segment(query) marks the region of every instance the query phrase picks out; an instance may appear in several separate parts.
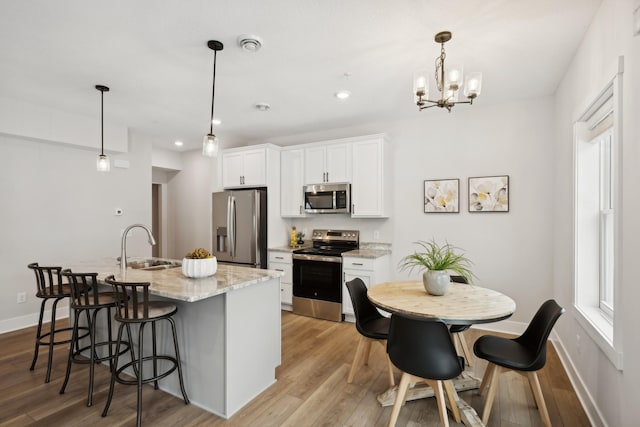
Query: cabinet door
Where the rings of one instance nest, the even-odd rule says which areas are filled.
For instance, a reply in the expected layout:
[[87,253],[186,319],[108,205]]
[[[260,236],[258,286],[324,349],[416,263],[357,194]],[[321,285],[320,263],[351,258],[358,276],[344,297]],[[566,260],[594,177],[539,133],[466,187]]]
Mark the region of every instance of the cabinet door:
[[351,182],[351,144],[333,144],[326,146],[325,164],[326,178],[326,182]]
[[352,195],[352,217],[366,217],[385,216],[383,198],[390,195],[384,195],[383,146],[383,140],[368,140],[354,143],[353,148]]
[[356,278],[360,278],[365,284],[368,289],[371,285],[373,278],[373,271],[359,270],[343,269],[343,302],[342,304],[343,314],[354,314],[352,302],[347,288],[346,283]]
[[285,263],[273,262],[269,261],[269,269],[283,272],[285,275],[281,277],[281,304],[292,304],[292,263]]
[[304,149],[304,184],[316,184],[325,182],[326,175],[325,162],[325,155],[326,151],[324,146],[316,147]]
[[281,151],[281,217],[301,217],[305,216],[303,212],[303,193],[304,171],[304,150],[300,149],[294,150]]
[[242,153],[229,153],[227,154],[223,154],[222,160],[223,176],[223,187],[237,187],[241,185],[241,180],[243,165],[243,157]]
[[264,149],[243,152],[242,180],[242,184],[248,186],[259,186],[266,185],[266,154]]

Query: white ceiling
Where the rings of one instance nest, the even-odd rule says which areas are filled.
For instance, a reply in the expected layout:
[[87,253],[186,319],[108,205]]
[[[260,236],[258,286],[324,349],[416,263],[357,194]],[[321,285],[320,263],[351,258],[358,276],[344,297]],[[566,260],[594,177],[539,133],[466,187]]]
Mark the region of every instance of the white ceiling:
[[[415,70],[432,67],[440,47],[432,40],[435,33],[449,29],[454,37],[446,46],[448,61],[464,63],[465,71],[483,71],[483,91],[477,103],[490,104],[512,99],[552,95],[602,0],[133,0],[2,0],[0,7],[0,95],[99,118],[101,96],[94,86],[101,83],[112,88],[105,96],[105,118],[153,136],[154,147],[178,150],[197,149],[209,127],[213,62],[213,53],[205,44],[213,38],[225,44],[217,59],[215,115],[224,121],[213,133],[235,145],[261,142],[275,137],[344,127],[385,118],[400,118],[420,114],[412,103],[412,77]],[[261,36],[264,46],[258,53],[243,52],[237,44],[237,36],[248,33]],[[338,101],[333,94],[342,88],[353,92],[348,101]],[[269,102],[270,112],[258,112],[253,106],[258,102]],[[186,145],[178,149],[172,143],[181,139]]]

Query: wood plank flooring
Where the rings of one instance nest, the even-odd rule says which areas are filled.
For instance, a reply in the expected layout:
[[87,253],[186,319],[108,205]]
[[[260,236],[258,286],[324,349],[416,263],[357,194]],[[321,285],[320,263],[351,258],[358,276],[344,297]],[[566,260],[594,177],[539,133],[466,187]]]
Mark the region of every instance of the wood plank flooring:
[[[143,424],[149,426],[261,426],[310,426],[386,426],[392,407],[381,408],[375,397],[388,386],[382,346],[373,346],[368,366],[361,367],[351,385],[345,382],[357,343],[358,335],[353,324],[318,320],[282,312],[282,364],[277,370],[277,382],[228,420],[224,420],[159,390],[145,385],[143,396]],[[35,327],[0,335],[0,426],[134,426],[136,417],[136,387],[117,384],[108,417],[101,417],[108,390],[109,371],[106,366],[97,366],[94,393],[94,405],[87,408],[88,365],[74,365],[65,395],[58,394],[66,366],[66,348],[55,349],[51,383],[44,384],[47,350],[42,347],[35,371],[29,371],[34,345]],[[589,426],[588,421],[553,347],[549,345],[547,366],[538,374],[553,426]],[[528,384],[523,377],[515,373],[501,375],[499,392],[492,410],[489,427],[540,426],[541,422]],[[409,402],[402,408],[397,425],[411,427],[440,425],[434,398]],[[480,413],[485,402],[476,389],[459,395]],[[470,346],[484,331],[472,329],[465,333]],[[486,362],[474,359],[473,364],[478,378],[484,373]],[[451,426],[459,425],[450,417]]]

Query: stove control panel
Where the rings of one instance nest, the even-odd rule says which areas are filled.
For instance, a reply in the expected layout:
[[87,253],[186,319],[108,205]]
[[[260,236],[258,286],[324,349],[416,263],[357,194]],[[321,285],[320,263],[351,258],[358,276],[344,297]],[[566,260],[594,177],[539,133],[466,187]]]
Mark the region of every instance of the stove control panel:
[[359,242],[359,230],[341,230],[321,229],[317,229],[312,231],[312,239],[327,242]]

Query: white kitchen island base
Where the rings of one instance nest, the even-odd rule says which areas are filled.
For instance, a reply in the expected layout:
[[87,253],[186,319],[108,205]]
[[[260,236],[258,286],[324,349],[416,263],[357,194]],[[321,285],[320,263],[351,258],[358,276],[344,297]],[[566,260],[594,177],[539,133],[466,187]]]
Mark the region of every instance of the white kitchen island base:
[[[280,288],[279,277],[197,302],[171,301],[178,305],[178,312],[174,317],[176,321],[185,385],[191,403],[224,418],[228,418],[275,382],[275,368],[281,364],[281,335]],[[177,375],[175,373],[159,382],[161,389],[181,398]],[[172,350],[170,330],[167,326],[164,342],[158,346],[160,351],[171,354]],[[144,342],[146,349],[152,348]]]

